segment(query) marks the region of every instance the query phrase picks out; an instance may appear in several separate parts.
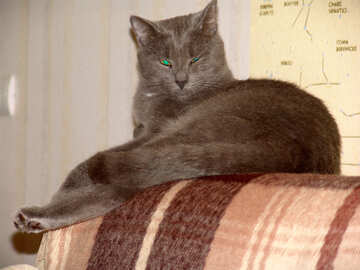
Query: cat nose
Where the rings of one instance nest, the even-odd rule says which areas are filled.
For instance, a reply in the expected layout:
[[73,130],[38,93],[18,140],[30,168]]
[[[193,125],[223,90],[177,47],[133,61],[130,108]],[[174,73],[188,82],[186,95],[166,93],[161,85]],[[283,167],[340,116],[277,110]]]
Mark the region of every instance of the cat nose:
[[183,89],[185,85],[187,82],[188,81],[176,81],[176,84],[181,88],[179,89]]
[[178,72],[175,77],[175,80],[176,84],[181,88],[179,89],[183,89],[186,84],[188,81],[188,77],[186,73],[184,72]]

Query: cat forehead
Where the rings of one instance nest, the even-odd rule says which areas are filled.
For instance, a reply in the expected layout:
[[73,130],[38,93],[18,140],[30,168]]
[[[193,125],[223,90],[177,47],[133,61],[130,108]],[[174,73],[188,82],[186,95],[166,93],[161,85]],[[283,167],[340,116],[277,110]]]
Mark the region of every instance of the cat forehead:
[[190,15],[179,16],[167,19],[166,19],[156,22],[160,27],[163,32],[171,36],[176,40],[181,41],[181,40],[185,40],[188,36],[194,29],[194,26],[195,28],[197,22],[196,17],[197,19],[197,14],[188,14]]

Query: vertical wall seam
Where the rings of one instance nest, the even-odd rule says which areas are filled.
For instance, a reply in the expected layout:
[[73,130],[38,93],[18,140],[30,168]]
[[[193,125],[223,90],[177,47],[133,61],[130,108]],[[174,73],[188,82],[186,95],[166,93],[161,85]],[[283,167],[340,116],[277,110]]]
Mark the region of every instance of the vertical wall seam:
[[[46,20],[47,24],[46,29],[46,52],[45,69],[46,69],[44,77],[47,78],[43,88],[44,94],[44,106],[43,110],[44,116],[44,128],[43,133],[45,141],[44,143],[43,162],[44,163],[43,170],[44,183],[46,183],[46,191],[50,191],[50,182],[49,180],[50,176],[50,172],[52,168],[51,163],[51,159],[52,155],[51,150],[52,150],[51,145],[53,142],[52,138],[51,123],[51,113],[52,103],[51,96],[53,89],[51,89],[52,75],[52,68],[51,63],[52,59],[51,54],[52,43],[51,38],[52,38],[53,22],[52,17],[54,6],[53,0],[48,0],[46,7]],[[43,199],[48,199],[44,197]]]
[[72,23],[74,7],[74,0],[70,0],[65,2],[65,18],[64,41],[64,74],[63,93],[64,91],[63,100],[63,116],[62,129],[63,133],[62,144],[62,173],[62,177],[64,178],[69,168],[70,162],[69,160],[71,156],[70,141],[69,137],[71,136],[71,112],[72,108],[71,79],[71,74],[72,70],[71,66],[72,62]]
[[104,26],[103,29],[103,37],[101,43],[101,81],[98,92],[98,112],[100,116],[98,120],[97,131],[97,150],[104,150],[108,145],[108,129],[109,123],[108,119],[109,105],[109,84],[110,77],[109,73],[110,57],[110,4],[109,0],[104,0],[101,9],[101,20]]
[[[22,136],[22,148],[21,150],[22,154],[17,156],[23,159],[18,164],[17,171],[19,179],[22,179],[24,187],[22,196],[24,201],[26,201],[26,196],[27,184],[25,171],[27,166],[26,155],[27,144],[28,124],[28,115],[27,111],[28,107],[27,101],[28,91],[28,58],[29,54],[28,50],[29,40],[29,22],[30,18],[29,13],[29,2],[25,0],[22,16],[23,20],[21,24],[23,28],[20,32],[21,47],[22,57],[19,58],[18,69],[18,96],[21,100],[21,104],[18,104],[18,108],[22,105],[22,110],[18,112],[18,117],[22,117],[22,132],[17,136]],[[20,149],[18,153],[19,155]]]

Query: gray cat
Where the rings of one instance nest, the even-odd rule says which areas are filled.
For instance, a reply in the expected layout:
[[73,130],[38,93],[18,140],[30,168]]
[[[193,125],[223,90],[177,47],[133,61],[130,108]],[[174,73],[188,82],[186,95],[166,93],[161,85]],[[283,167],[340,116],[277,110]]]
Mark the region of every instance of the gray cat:
[[213,0],[203,11],[194,14],[153,22],[134,16],[129,20],[138,45],[139,84],[134,100],[135,138],[127,144],[98,153],[76,167],[69,175],[49,204],[42,207],[31,207],[18,210],[14,223],[18,229],[25,232],[39,232],[72,224],[105,214],[147,187],[173,180],[209,175],[260,172],[281,172],[335,174],[340,173],[340,138],[336,123],[321,101],[290,83],[272,80],[251,80],[241,81],[234,79],[226,63],[223,42],[218,33],[217,20],[217,1]]

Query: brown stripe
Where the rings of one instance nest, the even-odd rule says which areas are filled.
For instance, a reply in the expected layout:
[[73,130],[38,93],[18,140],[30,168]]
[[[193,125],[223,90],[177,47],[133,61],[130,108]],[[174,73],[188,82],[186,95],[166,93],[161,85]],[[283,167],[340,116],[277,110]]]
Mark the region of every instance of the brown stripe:
[[151,220],[153,214],[164,195],[176,182],[170,183],[150,188],[139,194],[129,201],[125,202],[122,206],[114,210],[105,216],[97,234],[96,238],[89,261],[87,270],[112,269],[134,269],[142,244],[148,226]]
[[328,232],[323,245],[320,252],[320,257],[317,263],[316,268],[318,270],[330,270],[334,269],[334,262],[338,252],[343,236],[346,231],[351,220],[355,214],[357,208],[360,204],[360,186],[359,188],[354,189],[345,200],[342,206],[338,210]]
[[140,270],[146,269],[147,261],[160,224],[162,222],[164,214],[166,210],[169,206],[171,202],[175,197],[178,192],[191,182],[189,181],[182,181],[172,187],[163,197],[152,217],[149,226],[148,226],[138,258],[135,269]]
[[165,213],[162,223],[161,223],[148,260],[146,269],[174,269],[174,264],[177,270],[203,269],[211,244],[220,221],[227,207],[236,193],[252,179],[259,175],[246,175],[241,178],[237,176],[234,182],[234,178],[226,177],[212,177],[211,180],[197,180],[187,186],[178,193]]

